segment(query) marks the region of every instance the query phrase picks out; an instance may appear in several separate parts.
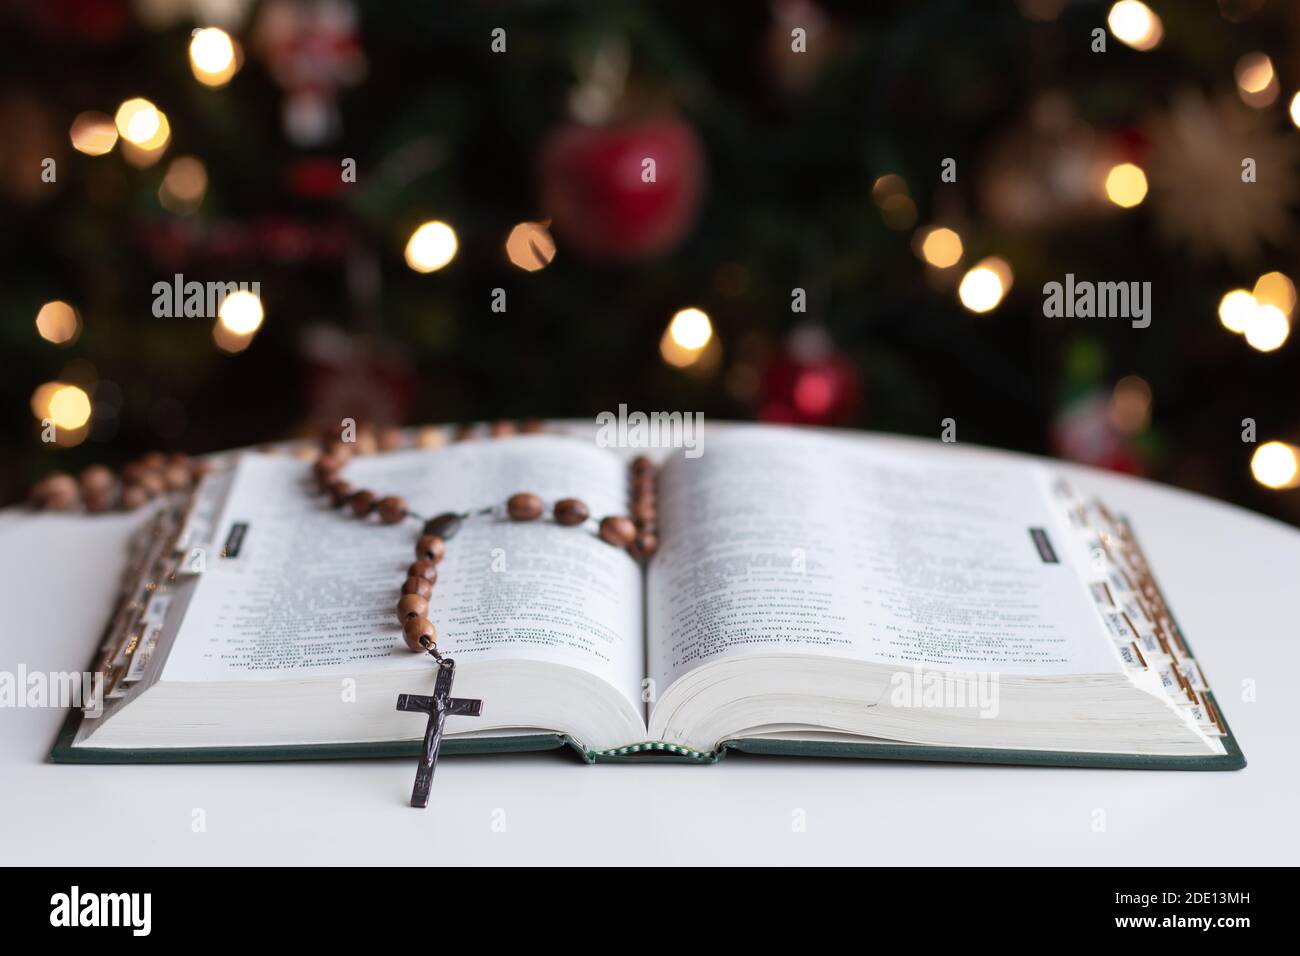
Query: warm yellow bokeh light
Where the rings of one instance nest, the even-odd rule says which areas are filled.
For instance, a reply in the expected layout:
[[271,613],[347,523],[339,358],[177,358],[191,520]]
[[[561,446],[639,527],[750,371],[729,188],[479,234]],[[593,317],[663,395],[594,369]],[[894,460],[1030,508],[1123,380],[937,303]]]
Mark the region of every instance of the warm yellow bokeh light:
[[1250,316],[1257,306],[1257,302],[1251,293],[1243,289],[1236,289],[1225,294],[1221,300],[1218,311],[1220,322],[1229,331],[1240,334],[1244,331]]
[[555,244],[545,224],[537,222],[522,222],[513,227],[506,240],[506,251],[509,261],[516,266],[530,272],[537,271],[546,267],[554,259],[556,252]]
[[695,350],[703,348],[712,336],[712,325],[708,315],[699,309],[693,307],[680,310],[673,317],[669,327],[669,331],[674,342],[684,349]]
[[943,269],[949,268],[960,262],[963,252],[963,246],[959,234],[950,228],[937,227],[928,231],[925,235],[920,248],[922,258],[931,265]]
[[1240,97],[1247,105],[1257,108],[1262,108],[1272,105],[1279,95],[1280,87],[1272,61],[1268,56],[1262,53],[1254,52],[1242,56],[1238,61],[1235,68],[1235,76]]
[[696,307],[681,309],[675,314],[661,337],[660,346],[661,356],[666,363],[678,368],[696,367],[705,369],[709,363],[702,361],[708,357],[716,358],[718,353],[715,343],[711,321],[706,313]]
[[207,86],[218,87],[227,83],[238,70],[238,58],[235,43],[226,31],[213,27],[194,30],[189,48],[191,68],[195,78]]
[[134,98],[125,101],[120,105],[115,117],[116,128],[123,139],[133,144],[148,148],[146,144],[152,143],[162,130],[163,115],[151,102],[142,98]]
[[1105,181],[1105,191],[1108,199],[1113,203],[1124,208],[1131,208],[1140,204],[1144,199],[1148,190],[1147,178],[1143,170],[1133,163],[1122,163],[1111,167]]
[[44,304],[39,311],[35,321],[38,332],[43,339],[54,344],[64,345],[73,343],[80,333],[81,325],[80,317],[75,309],[67,303],[59,300],[55,300]]
[[224,298],[218,311],[218,321],[227,331],[240,336],[249,336],[258,330],[262,323],[264,316],[263,307],[258,296],[248,291],[240,290],[232,293]]
[[86,155],[95,156],[105,155],[112,150],[118,140],[118,132],[113,119],[105,114],[97,111],[87,111],[77,115],[70,128],[70,139],[74,148]]
[[207,189],[208,179],[205,167],[201,161],[191,156],[181,156],[171,162],[159,190],[159,199],[161,204],[170,211],[181,214],[193,213],[201,203]]
[[1148,51],[1158,46],[1163,37],[1163,26],[1159,17],[1145,4],[1137,0],[1121,0],[1112,6],[1108,14],[1107,23],[1111,33],[1119,40],[1132,48],[1142,51]]
[[411,236],[405,248],[405,259],[408,266],[416,272],[427,273],[443,268],[455,257],[458,249],[458,240],[455,232],[447,223],[439,221],[429,221],[419,226]]
[[91,417],[92,405],[88,394],[81,388],[75,385],[58,382],[51,382],[40,386],[32,396],[32,409],[37,418],[43,421],[48,419],[59,429],[75,430],[84,427]]
[[1293,488],[1300,484],[1300,449],[1282,441],[1270,441],[1259,446],[1253,454],[1251,462],[1251,471],[1256,481],[1266,487],[1277,490]]
[[958,296],[963,306],[976,313],[985,313],[997,307],[1011,287],[1011,272],[1009,264],[997,257],[989,257],[976,265],[965,273],[958,288]]
[[1263,352],[1271,352],[1282,346],[1289,336],[1289,319],[1277,306],[1258,304],[1249,316],[1244,331],[1245,340],[1254,348]]
[[1289,277],[1277,270],[1260,276],[1253,289],[1253,296],[1258,304],[1274,306],[1289,316],[1296,305],[1296,289]]
[[1297,92],[1290,101],[1289,110],[1289,114],[1292,122],[1295,126],[1300,127],[1300,92]]

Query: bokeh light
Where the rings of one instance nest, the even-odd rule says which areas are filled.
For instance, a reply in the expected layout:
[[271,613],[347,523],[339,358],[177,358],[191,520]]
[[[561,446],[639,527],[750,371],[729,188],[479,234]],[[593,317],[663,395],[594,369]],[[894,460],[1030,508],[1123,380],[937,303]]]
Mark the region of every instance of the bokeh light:
[[1271,305],[1258,304],[1249,316],[1244,331],[1245,340],[1254,348],[1263,352],[1270,352],[1282,347],[1289,335],[1289,321],[1285,313],[1275,306]]
[[205,85],[212,87],[224,86],[235,74],[239,67],[237,46],[228,33],[218,28],[211,27],[194,30],[189,48],[190,65],[195,78]]
[[1239,95],[1246,104],[1255,108],[1265,108],[1275,102],[1280,92],[1280,87],[1272,61],[1265,53],[1253,52],[1244,55],[1238,60],[1234,72]]
[[455,231],[447,223],[440,221],[430,221],[422,224],[414,231],[407,243],[405,250],[405,261],[412,270],[421,273],[428,273],[444,268],[455,256],[458,249],[458,241]]
[[1131,208],[1140,204],[1146,196],[1148,189],[1148,183],[1144,171],[1138,166],[1132,163],[1120,163],[1110,169],[1105,180],[1105,191],[1108,199],[1114,204],[1124,208]]
[[238,290],[225,297],[218,311],[218,322],[229,332],[238,336],[250,336],[258,330],[263,322],[264,314],[262,303],[258,296],[249,291]]
[[75,308],[60,299],[43,304],[37,315],[35,322],[39,334],[44,340],[57,345],[69,345],[75,342],[81,331],[81,320]]
[[925,232],[919,246],[919,254],[928,264],[941,269],[949,268],[960,262],[963,252],[962,240],[957,232],[947,227],[934,227]]
[[110,152],[118,141],[118,131],[113,119],[106,114],[96,111],[87,111],[79,114],[74,120],[70,128],[69,136],[74,148],[85,155],[96,156],[104,155]]
[[1218,313],[1220,321],[1224,328],[1234,333],[1243,333],[1251,314],[1257,306],[1255,298],[1249,291],[1242,289],[1236,289],[1225,294],[1220,302]]
[[996,257],[989,257],[979,263],[965,273],[958,288],[958,295],[962,305],[972,312],[985,313],[991,311],[999,305],[1011,287],[1011,269],[1006,261]]
[[660,347],[661,355],[665,362],[676,367],[685,368],[697,362],[713,340],[713,328],[709,316],[699,308],[687,307],[674,314],[661,340]]
[[1259,446],[1253,454],[1250,465],[1253,477],[1260,484],[1273,490],[1281,490],[1293,488],[1300,484],[1300,449],[1288,443],[1279,441],[1270,441]]
[[1139,51],[1148,51],[1159,45],[1164,35],[1162,20],[1146,5],[1138,0],[1121,0],[1111,7],[1106,20],[1111,33],[1124,44]]
[[538,271],[546,267],[554,259],[556,252],[555,242],[545,224],[536,222],[523,222],[516,225],[509,234],[506,241],[506,251],[508,259],[514,265],[528,272]]

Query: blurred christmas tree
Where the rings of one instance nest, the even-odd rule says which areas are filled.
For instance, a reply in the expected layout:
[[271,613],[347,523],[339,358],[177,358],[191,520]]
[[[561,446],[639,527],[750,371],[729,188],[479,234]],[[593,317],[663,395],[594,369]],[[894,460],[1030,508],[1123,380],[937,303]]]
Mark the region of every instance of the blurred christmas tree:
[[[5,498],[47,469],[129,457],[157,444],[194,452],[273,439],[341,414],[403,422],[520,416],[584,416],[615,407],[692,410],[714,417],[851,425],[937,437],[950,417],[960,440],[1060,455],[1161,478],[1300,521],[1300,491],[1265,491],[1264,482],[1287,484],[1285,460],[1253,479],[1242,419],[1255,420],[1260,438],[1300,443],[1297,344],[1285,341],[1293,303],[1296,136],[1281,78],[1297,76],[1300,21],[1293,3],[1241,0],[1198,3],[780,1],[729,5],[546,2],[447,4],[326,0],[52,0],[0,6],[5,54],[0,73],[0,191],[8,226],[0,238],[7,279],[0,288]],[[1152,283],[1152,321],[1044,317],[1042,286],[1065,278]],[[157,318],[154,285],[185,280],[258,282],[265,317]],[[64,426],[58,449],[39,441],[53,402]]]

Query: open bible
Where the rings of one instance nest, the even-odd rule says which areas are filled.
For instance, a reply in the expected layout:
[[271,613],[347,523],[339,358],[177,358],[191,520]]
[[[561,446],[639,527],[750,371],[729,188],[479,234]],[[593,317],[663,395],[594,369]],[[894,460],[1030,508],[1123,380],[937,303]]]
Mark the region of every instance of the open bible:
[[[921,457],[824,432],[742,425],[714,433],[701,456],[666,455],[659,477],[659,552],[643,566],[593,534],[550,522],[469,521],[449,546],[430,607],[441,651],[457,660],[457,695],[484,699],[481,717],[448,717],[444,753],[573,747],[588,760],[664,758],[707,763],[728,751],[1068,765],[1235,769],[1245,762],[1126,522],[1076,495],[1044,465]],[[74,714],[51,756],[66,761],[202,760],[387,755],[417,752],[425,721],[394,708],[398,693],[430,693],[437,668],[401,645],[394,582],[411,557],[412,527],[349,520],[312,492],[308,462],[247,452],[206,478],[186,503],[161,508],[137,538],[121,599],[95,662],[108,687],[101,714]],[[354,458],[348,480],[402,495],[418,514],[478,511],[519,491],[585,500],[595,517],[626,512],[627,455],[576,437],[547,433]]]

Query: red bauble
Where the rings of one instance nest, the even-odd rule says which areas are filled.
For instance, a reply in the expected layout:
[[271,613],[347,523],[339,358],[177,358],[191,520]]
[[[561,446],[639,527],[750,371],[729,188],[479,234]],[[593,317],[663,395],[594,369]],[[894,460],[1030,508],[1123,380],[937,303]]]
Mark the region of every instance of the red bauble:
[[[604,261],[632,261],[666,252],[679,244],[695,221],[703,184],[703,151],[693,130],[677,117],[665,116],[603,127],[567,125],[552,133],[542,146],[539,161],[542,206],[565,246],[590,259]],[[654,161],[654,181],[645,181],[648,158]]]
[[759,419],[770,422],[821,425],[849,424],[861,408],[864,394],[863,380],[858,367],[846,355],[833,349],[823,331],[816,328],[803,328],[794,334],[786,351],[774,356],[761,375]]

